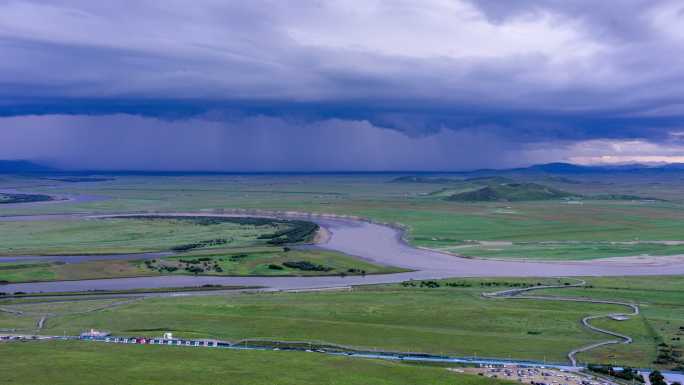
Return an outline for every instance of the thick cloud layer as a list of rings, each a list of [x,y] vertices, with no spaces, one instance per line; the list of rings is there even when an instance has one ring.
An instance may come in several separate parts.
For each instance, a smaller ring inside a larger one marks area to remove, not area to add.
[[[396,168],[490,166],[492,162],[519,163],[535,159],[509,155],[539,148],[579,149],[583,143],[651,142],[657,148],[673,148],[671,142],[684,125],[684,7],[680,1],[629,0],[620,2],[568,1],[425,0],[420,2],[396,0],[303,0],[292,4],[280,1],[152,0],[105,2],[78,0],[0,0],[0,115],[5,116],[0,126],[6,141],[29,141],[21,127],[35,125],[45,115],[40,127],[71,138],[63,144],[78,143],[91,147],[93,138],[126,137],[132,152],[137,140],[151,140],[141,127],[135,132],[119,126],[122,116],[157,126],[154,136],[182,138],[199,136],[203,127],[212,127],[219,134],[257,146],[263,131],[254,128],[255,120],[269,126],[269,136],[291,139],[304,135],[325,142],[331,125],[352,142],[387,140],[392,143],[371,167],[345,162],[345,152],[326,152],[339,160],[326,162],[324,156],[311,158],[324,167]],[[444,135],[470,141],[480,156],[437,151],[445,159],[436,159],[426,143],[444,141]],[[77,163],[65,150],[61,156],[56,149],[26,155]],[[271,151],[260,154],[264,166],[275,167],[279,158]],[[388,149],[402,142],[411,158],[402,160]],[[232,159],[217,156],[216,168],[232,168]],[[106,168],[114,159],[82,159]],[[491,149],[501,149],[503,156],[483,156]],[[564,150],[554,156],[569,159],[574,155]],[[316,147],[312,139],[297,139],[301,142]],[[294,162],[289,168],[304,167]]]

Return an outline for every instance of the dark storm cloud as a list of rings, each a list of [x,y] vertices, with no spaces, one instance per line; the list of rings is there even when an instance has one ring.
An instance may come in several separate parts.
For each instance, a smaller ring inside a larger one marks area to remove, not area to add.
[[[41,160],[62,168],[83,169],[210,170],[269,171],[275,170],[298,171],[351,170],[451,170],[484,166],[493,167],[502,162],[519,166],[531,160],[520,157],[519,151],[500,139],[485,132],[459,132],[443,130],[432,135],[413,138],[396,131],[374,126],[368,122],[332,119],[308,123],[261,116],[215,120],[201,119],[165,120],[129,115],[86,116],[52,115],[0,118],[0,127],[15,127],[13,133],[0,142],[0,153],[9,158],[25,158],[27,154],[41,154]],[[484,147],[494,154],[485,159],[480,155]]]
[[[419,2],[379,0],[357,1],[346,0],[285,2],[263,0],[244,2],[201,0],[193,2],[156,0],[104,2],[77,0],[32,1],[0,0],[0,117],[29,117],[33,115],[94,115],[101,126],[118,114],[151,118],[177,130],[193,129],[191,124],[173,126],[176,120],[222,124],[233,134],[242,127],[248,133],[254,119],[274,119],[281,130],[322,127],[334,120],[339,127],[366,125],[368,130],[392,129],[416,140],[448,131],[469,137],[483,134],[514,147],[538,143],[637,138],[665,144],[684,127],[684,46],[684,11],[678,1],[560,1],[428,0]],[[4,120],[1,128],[7,136],[18,128],[18,120]],[[49,118],[42,124],[57,124]]]

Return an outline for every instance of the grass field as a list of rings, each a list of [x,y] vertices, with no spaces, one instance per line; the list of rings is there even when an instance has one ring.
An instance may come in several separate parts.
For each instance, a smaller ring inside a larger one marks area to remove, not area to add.
[[[197,337],[211,337],[232,340],[248,338],[263,338],[294,341],[319,341],[364,348],[451,354],[460,356],[513,357],[564,362],[566,353],[572,348],[602,339],[580,327],[579,319],[588,313],[621,310],[617,306],[559,303],[538,301],[516,302],[505,300],[486,300],[480,297],[481,292],[490,288],[481,286],[478,280],[459,281],[471,283],[469,287],[441,287],[436,289],[390,285],[368,287],[348,292],[294,293],[234,295],[178,298],[152,298],[133,304],[90,314],[67,315],[50,319],[45,332],[74,334],[89,328],[109,330],[117,334],[157,336],[163,331],[171,331],[180,336]],[[514,280],[514,282],[534,282],[530,280]],[[507,282],[501,279],[490,282]],[[9,319],[17,316],[5,315]]]
[[[589,288],[541,291],[536,293],[603,299],[618,300],[640,304],[641,315],[628,321],[617,322],[608,320],[598,320],[593,323],[599,327],[604,327],[627,334],[635,338],[634,344],[608,347],[581,355],[583,359],[598,362],[610,363],[619,360],[633,365],[651,363],[660,355],[665,359],[659,365],[668,368],[680,367],[684,369],[684,295],[684,277],[669,277],[589,278]]]
[[[377,265],[336,252],[316,250],[290,250],[280,247],[252,247],[237,249],[211,249],[147,261],[135,260],[109,260],[78,263],[40,262],[31,263],[27,262],[0,263],[0,281],[15,282],[92,279],[143,276],[170,275],[198,275],[231,276],[261,275],[278,276],[350,275],[357,275],[400,272],[405,270]],[[310,264],[307,269],[287,266],[293,262],[306,262]]]
[[[202,249],[211,248],[242,248],[250,246],[266,245],[268,240],[259,238],[287,228],[287,224],[276,222],[260,225],[242,224],[223,221],[207,224],[185,219],[141,219],[113,218],[54,221],[0,221],[0,254],[9,255],[110,254],[168,251],[174,248],[201,242],[220,240],[221,243],[202,245]]]
[[[385,285],[362,287],[349,292],[236,294],[193,297],[153,298],[84,314],[81,308],[102,306],[98,300],[62,304],[62,308],[46,308],[40,303],[17,304],[27,300],[5,300],[0,307],[24,311],[21,315],[0,312],[0,328],[33,328],[41,314],[51,313],[43,334],[75,334],[90,328],[108,330],[118,335],[157,336],[168,330],[179,336],[217,338],[230,340],[253,339],[324,342],[366,349],[421,352],[453,355],[544,360],[564,363],[566,353],[572,349],[609,338],[582,328],[579,321],[583,316],[626,311],[622,306],[552,301],[512,299],[484,299],[481,292],[500,290],[516,285],[555,282],[550,280],[496,278],[492,279],[455,279],[443,281],[438,288],[421,287],[418,281],[415,286]],[[635,344],[602,348],[579,356],[581,362],[607,363],[649,368],[666,349],[674,359],[682,349],[681,338],[684,334],[684,277],[631,277],[627,278],[588,278],[590,288],[549,290],[540,294],[632,301],[640,305],[642,314],[628,321],[596,320],[595,325],[622,332],[635,338]],[[656,364],[660,368],[671,369],[680,365],[675,360]]]
[[[381,221],[402,223],[409,227],[411,243],[423,246],[448,249],[473,241],[507,241],[514,244],[504,247],[473,247],[455,250],[477,257],[521,257],[541,259],[585,259],[646,254],[657,255],[681,254],[681,245],[647,244],[638,241],[682,241],[681,227],[684,222],[683,183],[678,180],[629,179],[572,181],[567,183],[545,180],[536,181],[558,189],[584,195],[617,194],[648,196],[668,200],[653,202],[622,200],[584,200],[579,205],[557,200],[539,202],[481,203],[447,202],[442,196],[429,194],[442,188],[449,188],[450,184],[388,183],[395,175],[374,175],[304,175],[276,176],[272,175],[180,176],[117,176],[115,180],[95,183],[63,183],[52,181],[57,187],[45,187],[45,181],[28,178],[9,177],[0,182],[0,187],[25,187],[27,191],[90,194],[112,197],[108,200],[5,208],[0,207],[0,215],[78,211],[109,212],[148,210],[169,211],[196,210],[220,208],[246,208],[292,210],[360,215]],[[18,234],[19,239],[7,239],[31,247],[31,240],[21,240],[22,234]],[[135,241],[136,247],[146,247],[142,241]],[[609,242],[634,242],[615,245]]]
[[[0,382],[8,384],[38,385],[145,384],[180,384],[283,385],[345,385],[390,384],[394,385],[435,384],[488,385],[512,383],[477,376],[453,373],[441,368],[403,364],[383,361],[354,359],[307,353],[258,351],[236,351],[155,346],[108,345],[83,342],[33,342],[29,343],[0,343],[0,372],[2,376]]]

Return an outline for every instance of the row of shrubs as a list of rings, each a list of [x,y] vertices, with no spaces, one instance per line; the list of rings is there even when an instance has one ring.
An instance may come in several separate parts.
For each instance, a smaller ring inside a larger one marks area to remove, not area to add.
[[[422,281],[418,282],[414,281],[406,281],[401,283],[402,286],[407,287],[414,287],[418,286],[422,288],[424,287],[431,288],[438,288],[441,286],[439,282],[433,280],[429,280],[427,281]]]
[[[155,220],[170,220],[190,222],[190,223],[204,226],[221,224],[222,223],[232,223],[240,225],[263,226],[274,226],[283,221],[266,218],[244,217],[215,217],[193,216],[151,216],[135,216],[134,219]]]
[[[181,258],[179,261],[182,263],[191,264],[199,264],[205,262],[212,261],[213,259],[209,257],[199,257],[201,258],[193,259],[185,259]]]
[[[314,271],[325,272],[333,270],[333,268],[326,266],[312,263],[308,261],[287,261],[283,262],[283,266],[290,268],[306,271]]]
[[[214,246],[223,245],[229,242],[224,238],[217,238],[219,239],[204,240],[193,243],[175,246],[171,250],[176,252],[180,252],[192,250],[198,248]]]
[[[212,266],[209,262],[214,259],[206,257],[202,257],[197,259],[180,259],[179,262],[185,264],[184,270],[193,274],[197,274],[212,270],[219,273],[224,271],[220,265],[215,260]],[[161,272],[174,272],[180,269],[178,266],[161,265],[156,265],[156,260],[147,260],[143,262],[147,268]]]
[[[425,280],[421,281],[407,281],[400,283],[405,287],[416,287],[439,288],[442,284],[447,287],[472,287],[472,283],[461,281],[463,282],[445,282],[441,283],[437,281],[433,280]],[[533,285],[522,283],[514,283],[484,282],[480,282],[480,286],[498,286],[521,287],[528,287]]]
[[[426,281],[408,281],[402,282],[402,286],[407,287],[415,287],[419,286],[421,287],[436,288],[441,287],[442,284],[447,287],[472,287],[473,283],[463,281],[459,282],[444,282],[440,284],[440,282],[432,280]],[[540,282],[535,283],[517,282],[482,281],[478,284],[483,287],[499,286],[510,287],[520,287],[524,288],[529,287],[540,286],[544,285]],[[564,285],[569,285],[569,283],[564,283]]]
[[[258,237],[260,239],[268,239],[267,243],[274,245],[278,245],[308,242],[310,241],[318,230],[319,226],[315,223],[303,221],[286,221],[287,224],[292,226],[288,228],[271,234],[265,234]]]
[[[6,193],[2,193],[0,196],[0,204],[19,203],[26,203],[35,202],[48,201],[53,200],[52,196],[40,194],[22,194]]]

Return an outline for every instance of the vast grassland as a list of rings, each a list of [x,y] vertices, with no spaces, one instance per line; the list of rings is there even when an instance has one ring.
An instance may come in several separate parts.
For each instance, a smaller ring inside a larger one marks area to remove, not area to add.
[[[445,201],[443,196],[430,194],[452,185],[427,183],[389,183],[396,175],[374,175],[300,175],[278,176],[269,175],[228,176],[118,176],[115,180],[92,183],[57,183],[58,187],[46,187],[44,180],[9,177],[0,182],[0,187],[23,187],[27,190],[48,193],[75,193],[105,196],[113,199],[99,201],[50,204],[19,207],[0,207],[0,215],[73,211],[108,212],[150,210],[167,211],[242,208],[309,211],[359,215],[385,222],[401,223],[409,227],[409,240],[417,245],[437,248],[479,257],[555,259],[586,259],[617,256],[681,254],[684,250],[680,244],[648,243],[644,241],[682,241],[681,227],[684,222],[683,183],[677,179],[656,180],[636,177],[627,179],[567,181],[542,177],[538,182],[562,190],[588,196],[611,194],[636,195],[663,199],[667,201],[589,200],[569,203],[565,201],[468,203]],[[477,243],[481,241],[507,241],[496,245]]]
[[[212,384],[247,385],[251,384],[298,385],[342,384],[346,385],[389,384],[395,385],[432,384],[493,385],[510,383],[482,377],[454,373],[441,368],[411,365],[382,361],[353,359],[308,353],[278,352],[230,351],[226,350],[155,346],[108,345],[82,342],[33,342],[29,343],[0,343],[0,370],[2,383],[31,385],[152,384]]]
[[[0,215],[16,215],[79,212],[100,213],[155,211],[180,211],[243,208],[352,214],[407,226],[409,241],[414,244],[479,257],[561,260],[643,255],[684,254],[682,226],[684,222],[684,183],[678,180],[629,179],[568,181],[550,180],[535,181],[580,195],[620,194],[656,197],[666,201],[604,200],[470,203],[446,201],[439,189],[454,188],[448,184],[388,183],[394,175],[281,176],[120,176],[108,181],[85,183],[49,181],[26,177],[0,178],[0,188],[20,188],[37,193],[84,194],[110,197],[103,200],[0,206]],[[357,288],[350,292],[235,294],[192,297],[152,298],[110,307],[112,300],[16,305],[30,300],[1,300],[0,308],[22,310],[22,314],[0,311],[0,329],[33,331],[41,317],[49,315],[41,334],[74,334],[92,327],[123,335],[157,335],[166,330],[180,336],[211,337],[232,340],[263,338],[276,340],[325,342],[361,348],[554,361],[563,362],[568,350],[607,338],[583,328],[578,321],[586,315],[624,311],[621,306],[518,299],[483,299],[479,293],[537,280],[513,279],[450,279],[457,285],[439,287],[390,285]],[[102,261],[74,264],[13,262],[0,264],[0,280],[19,281],[96,278],[168,274],[190,274],[188,260],[196,260],[204,274],[235,275],[298,275],[375,273],[395,271],[337,254],[310,250],[288,250],[259,237],[277,230],[271,227],[244,226],[228,223],[205,225],[169,220],[149,222],[123,219],[104,220],[0,222],[0,254],[129,253],[166,250],[207,240],[226,239],[226,244],[211,244],[153,261]],[[318,377],[339,379],[339,383],[364,383],[381,376],[389,383],[438,383],[453,380],[453,374],[437,368],[433,376],[419,368],[370,361],[360,364],[313,355],[255,352],[233,357],[234,352],[169,350],[158,347],[131,347],[49,343],[0,345],[0,352],[24,359],[0,360],[2,368],[40,383],[93,383],[68,375],[92,356],[100,371],[123,378],[179,379],[179,383],[217,383],[213,379],[230,375],[234,383],[307,383]],[[634,336],[634,344],[606,347],[579,355],[580,361],[672,369],[680,365],[684,329],[684,280],[679,277],[635,277],[631,278],[589,278],[589,288],[557,290],[539,293],[638,302],[642,314],[627,321],[595,320],[594,325]],[[55,378],[26,377],[29,367],[42,364]],[[305,261],[331,270],[303,270],[284,266],[285,262]],[[61,355],[63,360],[45,360],[46,355]],[[117,381],[103,376],[99,382]],[[242,372],[232,362],[242,362]]]
[[[513,301],[502,299],[483,299],[479,294],[484,290],[491,290],[493,286],[484,286],[477,280],[453,280],[469,286],[428,288],[388,285],[367,287],[348,292],[297,293],[230,295],[177,298],[152,298],[132,304],[88,314],[66,314],[49,319],[44,333],[74,334],[93,327],[124,335],[158,335],[163,331],[172,331],[179,336],[220,338],[230,340],[261,338],[289,341],[319,341],[361,348],[450,354],[462,356],[511,357],[562,362],[570,349],[596,341],[603,338],[582,328],[578,321],[587,313],[620,311],[618,306],[532,301]],[[484,281],[501,283],[502,288],[509,282],[538,282],[534,280],[499,280]],[[5,321],[21,317],[9,314],[1,315]]]
[[[421,286],[419,280],[413,285],[384,285],[363,287],[347,292],[237,294],[192,297],[151,298],[113,307],[106,306],[112,301],[93,300],[57,304],[29,303],[36,300],[6,300],[0,303],[0,308],[23,311],[20,315],[0,311],[0,329],[33,330],[41,315],[51,314],[41,334],[74,334],[89,328],[109,330],[118,335],[158,336],[164,331],[171,331],[178,336],[218,338],[227,340],[258,339],[323,342],[365,349],[422,352],[453,355],[544,360],[564,363],[568,350],[610,338],[584,329],[579,321],[583,316],[626,311],[622,306],[541,300],[511,299],[484,299],[480,293],[528,284],[550,283],[556,280],[500,279],[454,279],[442,281],[438,287]],[[639,304],[642,314],[627,321],[595,320],[594,325],[634,336],[635,343],[602,348],[579,355],[580,362],[605,363],[671,369],[679,366],[684,330],[684,277],[631,277],[627,278],[588,278],[589,286],[585,289],[555,289],[537,294],[627,301]],[[657,361],[666,352],[673,360]]]

